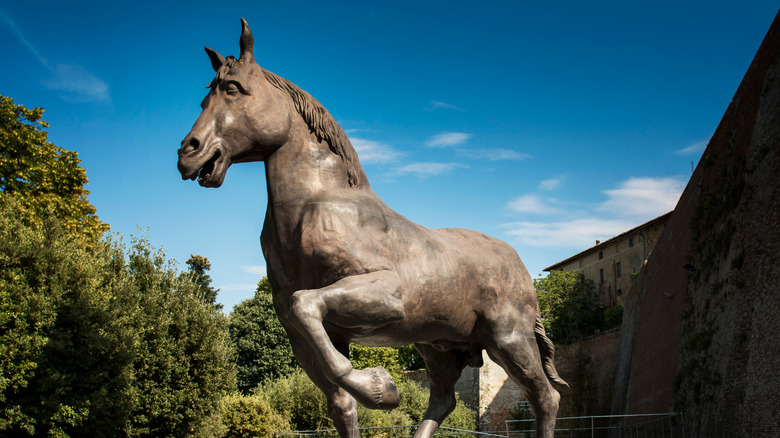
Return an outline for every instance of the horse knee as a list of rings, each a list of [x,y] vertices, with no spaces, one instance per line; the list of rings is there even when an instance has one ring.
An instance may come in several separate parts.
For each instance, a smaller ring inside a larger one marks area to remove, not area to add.
[[[345,417],[352,415],[356,415],[356,411],[357,405],[355,399],[346,392],[339,391],[328,399],[328,412],[330,417],[334,419],[334,416]]]
[[[290,298],[290,305],[288,314],[288,318],[294,321],[302,321],[313,318],[322,321],[322,311],[318,305],[305,290],[301,290],[294,293]]]

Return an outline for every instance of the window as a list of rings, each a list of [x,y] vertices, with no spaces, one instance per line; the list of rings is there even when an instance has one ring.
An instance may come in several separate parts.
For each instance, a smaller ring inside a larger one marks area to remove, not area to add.
[[[621,264],[622,263],[618,262],[616,264],[616,276],[619,277],[620,277],[622,273]]]
[[[602,268],[603,269],[599,269],[599,273],[600,283],[604,283],[605,282],[604,269]]]
[[[629,241],[629,247],[633,247],[634,245],[634,238],[630,238]]]
[[[604,252],[600,251],[598,256],[599,260],[603,259],[603,253]]]

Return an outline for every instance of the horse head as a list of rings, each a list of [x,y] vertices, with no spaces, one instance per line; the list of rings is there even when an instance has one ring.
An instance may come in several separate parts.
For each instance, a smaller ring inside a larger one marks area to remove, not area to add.
[[[178,167],[183,179],[197,179],[200,185],[206,187],[219,187],[223,182],[227,169],[232,163],[262,161],[286,142],[289,136],[291,121],[290,109],[282,92],[268,82],[262,68],[256,63],[253,51],[254,39],[246,21],[242,18],[242,31],[240,39],[240,55],[238,59],[231,56],[226,58],[210,48],[205,48],[217,76],[208,84],[209,92],[201,103],[202,111],[191,130],[184,139],[178,152]]]

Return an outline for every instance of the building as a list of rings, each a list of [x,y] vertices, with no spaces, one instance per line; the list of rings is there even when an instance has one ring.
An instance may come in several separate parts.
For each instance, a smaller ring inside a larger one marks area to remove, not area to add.
[[[595,283],[601,305],[609,308],[624,304],[625,295],[630,289],[637,274],[647,261],[671,214],[670,212],[603,242],[596,241],[596,245],[562,261],[544,269],[544,271],[551,272],[556,270],[571,271],[582,271],[585,278],[591,280]]]

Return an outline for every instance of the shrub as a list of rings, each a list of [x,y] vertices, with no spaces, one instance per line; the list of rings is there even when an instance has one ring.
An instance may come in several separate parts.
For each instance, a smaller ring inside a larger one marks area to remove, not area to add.
[[[268,401],[258,395],[245,395],[237,393],[228,395],[223,398],[220,410],[222,421],[225,427],[225,436],[232,437],[250,437],[271,438],[274,433],[291,429],[290,423],[282,416],[272,409]]]

